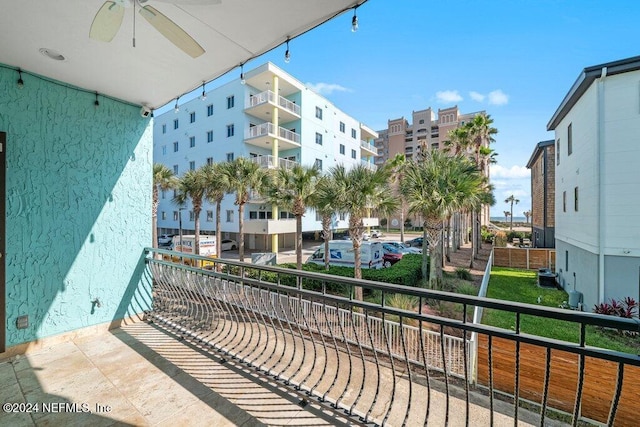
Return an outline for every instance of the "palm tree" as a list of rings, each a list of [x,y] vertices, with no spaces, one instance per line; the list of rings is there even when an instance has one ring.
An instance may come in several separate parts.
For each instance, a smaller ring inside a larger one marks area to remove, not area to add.
[[[153,164],[153,189],[152,212],[152,247],[156,249],[158,244],[157,239],[157,213],[159,202],[159,192],[168,190],[174,188],[176,185],[177,181],[173,171],[164,165],[157,163]]]
[[[529,210],[525,211],[524,210],[523,215],[524,215],[526,219],[526,222],[528,225],[529,221],[529,220],[532,215],[531,211]]]
[[[426,277],[429,270],[429,287],[433,289],[440,287],[442,276],[441,249],[440,245],[442,236],[443,221],[450,213],[474,204],[478,199],[483,180],[474,163],[462,155],[450,155],[440,150],[433,150],[420,162],[408,162],[401,185],[401,189],[409,205],[409,212],[422,214],[424,219],[423,230],[423,237],[429,244],[430,259],[427,255],[427,251],[423,251],[422,275]]]
[[[332,228],[331,230],[332,217],[337,211],[335,200],[335,196],[337,192],[336,184],[331,175],[323,175],[318,181],[316,187],[316,197],[314,198],[313,205],[317,213],[321,214],[322,232],[322,236],[324,243],[324,255],[325,269],[329,270],[330,265],[329,252],[329,241],[332,240]]]
[[[354,252],[354,276],[357,280],[362,278],[361,265],[361,254],[360,250],[364,229],[363,220],[372,209],[378,211],[381,215],[385,215],[397,209],[397,198],[393,197],[388,185],[390,174],[390,168],[380,168],[374,171],[362,165],[358,165],[347,171],[344,166],[341,164],[331,169],[330,174],[335,182],[336,192],[334,202],[337,211],[349,213],[349,233],[352,239]],[[354,291],[356,299],[362,300],[362,288],[356,287]]]
[[[510,211],[503,211],[503,212],[505,216],[505,223],[508,222],[508,221],[510,214],[511,216]]]
[[[517,204],[519,203],[519,199],[515,198],[515,197],[512,193],[506,200],[505,198],[505,203],[510,203],[510,215],[511,219],[510,226],[510,230],[514,229],[513,228],[513,207],[514,203]]]
[[[205,176],[205,186],[206,184],[205,198],[210,202],[216,204],[215,217],[216,243],[216,254],[221,255],[221,204],[224,197],[227,192],[230,191],[230,186],[227,175],[223,173],[222,168],[223,168],[222,163],[215,163],[204,166],[203,173]]]
[[[267,170],[260,167],[257,163],[253,162],[246,158],[240,157],[232,161],[223,163],[220,170],[229,184],[228,193],[235,193],[235,203],[238,207],[239,237],[238,248],[239,246],[239,261],[244,262],[244,209],[245,205],[249,200],[252,192],[261,193],[264,189],[268,176]]]
[[[191,198],[194,220],[194,254],[199,255],[200,251],[200,215],[207,186],[206,177],[202,167],[196,170],[189,170],[182,176],[178,182],[176,195],[174,199],[178,205],[183,205]]]
[[[391,179],[394,185],[394,194],[398,194],[400,198],[400,224],[401,228],[400,230],[401,240],[404,244],[405,238],[405,226],[404,224],[405,220],[404,215],[405,207],[405,203],[404,199],[399,191],[399,184],[402,179],[403,170],[406,164],[406,159],[405,155],[399,153],[385,165],[391,169]]]
[[[302,270],[302,218],[306,211],[308,206],[314,204],[314,199],[316,195],[316,184],[320,171],[314,167],[306,167],[296,164],[291,169],[285,168],[279,168],[276,173],[266,193],[269,201],[291,212],[296,217],[296,269]]]

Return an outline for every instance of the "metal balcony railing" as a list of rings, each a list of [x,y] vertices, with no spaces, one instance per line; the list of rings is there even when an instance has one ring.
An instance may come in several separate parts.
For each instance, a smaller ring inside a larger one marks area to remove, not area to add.
[[[373,152],[377,152],[377,150],[374,145],[369,143],[369,142],[361,140],[360,143],[361,147],[365,149],[369,150]]]
[[[275,135],[275,127],[271,122],[267,122],[256,126],[251,127],[247,130],[245,135],[245,139],[249,139],[264,136],[271,135]],[[278,126],[278,137],[300,144],[300,135],[287,129]]]
[[[272,104],[276,104],[276,95],[273,91],[268,90],[252,96],[249,98],[248,107],[254,107],[268,102]],[[283,108],[299,116],[300,116],[300,106],[293,102],[283,97],[278,95],[277,98],[278,101],[277,104],[280,108]]]
[[[634,420],[638,377],[640,373],[640,356],[591,347],[585,343],[586,327],[594,326],[640,333],[640,321],[448,293],[226,260],[214,260],[210,270],[196,267],[199,262],[212,259],[162,250],[148,249],[147,268],[153,280],[153,307],[149,314],[152,319],[177,330],[185,337],[223,356],[237,359],[286,386],[305,401],[312,400],[333,410],[343,410],[358,422],[385,425],[423,425],[430,423],[461,425],[488,419],[490,424],[517,424],[520,417],[537,417],[533,422],[542,426],[559,403],[549,379],[559,374],[553,358],[561,355],[563,365],[572,357],[578,362],[574,375],[563,376],[563,388],[571,392],[572,415],[574,426],[581,419],[594,417],[588,412],[595,392],[604,395],[595,402],[604,408],[603,423],[624,425]],[[515,328],[511,331],[462,320],[441,317],[428,312],[426,302],[455,305],[467,320],[476,306],[514,313]],[[530,315],[564,320],[580,330],[580,343],[571,343],[525,334],[520,331],[521,322]],[[418,312],[388,306],[385,302],[393,293],[409,296],[417,302]],[[525,363],[533,364],[542,371],[535,393],[529,393]],[[359,286],[366,294],[379,294],[381,303],[355,300],[349,296]],[[613,371],[605,388],[601,373],[588,373],[597,363],[610,364]],[[509,400],[502,400],[506,391],[498,385],[513,364],[508,382],[512,386]],[[483,357],[478,357],[476,345],[469,341],[472,334],[488,344]],[[484,386],[475,374],[480,367],[488,379]],[[531,348],[539,348],[543,355],[541,360],[533,359]],[[513,401],[522,403],[526,398],[529,409],[523,409]],[[506,419],[504,414],[505,404],[512,411]],[[596,375],[595,390],[588,380]],[[509,350],[505,352],[499,346],[505,343]]]
[[[291,169],[299,163],[294,161],[282,158],[277,158],[271,155],[260,155],[262,156],[251,157],[250,160],[258,164],[263,168],[269,168],[269,169],[277,167],[287,169]]]

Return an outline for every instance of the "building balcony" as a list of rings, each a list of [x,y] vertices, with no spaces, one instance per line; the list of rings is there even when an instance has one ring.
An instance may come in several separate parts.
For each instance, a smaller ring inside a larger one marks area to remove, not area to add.
[[[289,100],[281,96],[275,94],[273,91],[267,90],[250,97],[245,108],[245,113],[269,122],[272,118],[273,107],[278,107],[279,111],[279,122],[284,123],[300,119],[301,115],[300,106]]]
[[[257,146],[263,148],[269,148],[272,146],[274,138],[278,138],[279,142],[279,150],[285,150],[299,148],[301,145],[301,136],[293,131],[280,127],[276,131],[276,127],[272,123],[268,122],[256,126],[250,127],[245,134],[245,143]]]
[[[374,145],[369,143],[369,142],[361,140],[360,143],[361,151],[361,155],[364,156],[376,156],[377,154],[377,149]]]
[[[375,227],[379,226],[379,218],[376,218],[371,217],[367,218],[362,218],[363,226],[366,227]]]
[[[252,157],[249,159],[253,162],[259,164],[263,168],[272,169],[277,168],[292,169],[294,166],[300,164],[298,163],[287,159],[281,158],[276,158],[271,155],[261,155],[263,156]]]
[[[295,219],[250,219],[244,221],[244,232],[248,234],[269,235],[275,234],[294,233],[296,232],[296,223]]]
[[[363,160],[361,162],[362,166],[363,166],[373,171],[377,170],[377,166],[374,164],[370,162]]]

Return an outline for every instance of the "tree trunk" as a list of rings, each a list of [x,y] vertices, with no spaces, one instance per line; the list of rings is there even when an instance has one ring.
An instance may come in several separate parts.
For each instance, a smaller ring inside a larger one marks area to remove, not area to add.
[[[302,270],[302,215],[296,215],[296,267],[298,270]]]
[[[451,230],[452,221],[450,216],[449,216],[446,221],[446,225],[445,246],[445,256],[446,262],[451,262],[450,253]],[[443,261],[443,267],[445,263]]]
[[[157,221],[157,212],[159,203],[158,196],[158,189],[156,185],[154,185],[153,188],[152,214],[152,248],[158,248]]]
[[[222,199],[218,199],[220,200],[216,200],[216,222],[215,226],[216,234],[216,254],[219,258],[221,254],[221,216],[220,218],[221,212],[221,203]]]
[[[331,216],[326,216],[326,215],[322,217],[323,234],[324,246],[324,258],[325,270],[329,270],[330,265],[329,262],[329,241],[333,238],[331,228]]]
[[[349,231],[352,241],[354,252],[354,279],[362,279],[361,262],[361,245],[363,229],[361,218],[350,214],[349,223]],[[354,288],[354,298],[359,301],[363,301],[363,292],[362,287],[356,286]]]
[[[238,251],[239,249],[239,261],[244,263],[244,225],[243,216],[244,208],[244,204],[239,204],[238,207],[239,234]]]
[[[474,268],[474,261],[477,257],[477,244],[475,236],[476,234],[477,223],[475,218],[476,212],[474,209],[471,213],[471,229],[472,227],[471,236],[471,251],[470,268]]]
[[[405,229],[404,222],[405,224],[404,211],[404,202],[405,201],[401,200],[401,211],[400,215],[401,223],[401,234],[400,232],[401,238],[401,242],[404,243],[405,241]]]

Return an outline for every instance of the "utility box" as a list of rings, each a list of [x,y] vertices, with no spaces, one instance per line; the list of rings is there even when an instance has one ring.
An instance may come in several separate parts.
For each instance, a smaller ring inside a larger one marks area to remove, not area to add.
[[[550,288],[557,289],[558,287],[557,280],[557,274],[553,273],[550,269],[544,268],[540,268],[538,271],[538,286],[545,288]]]

